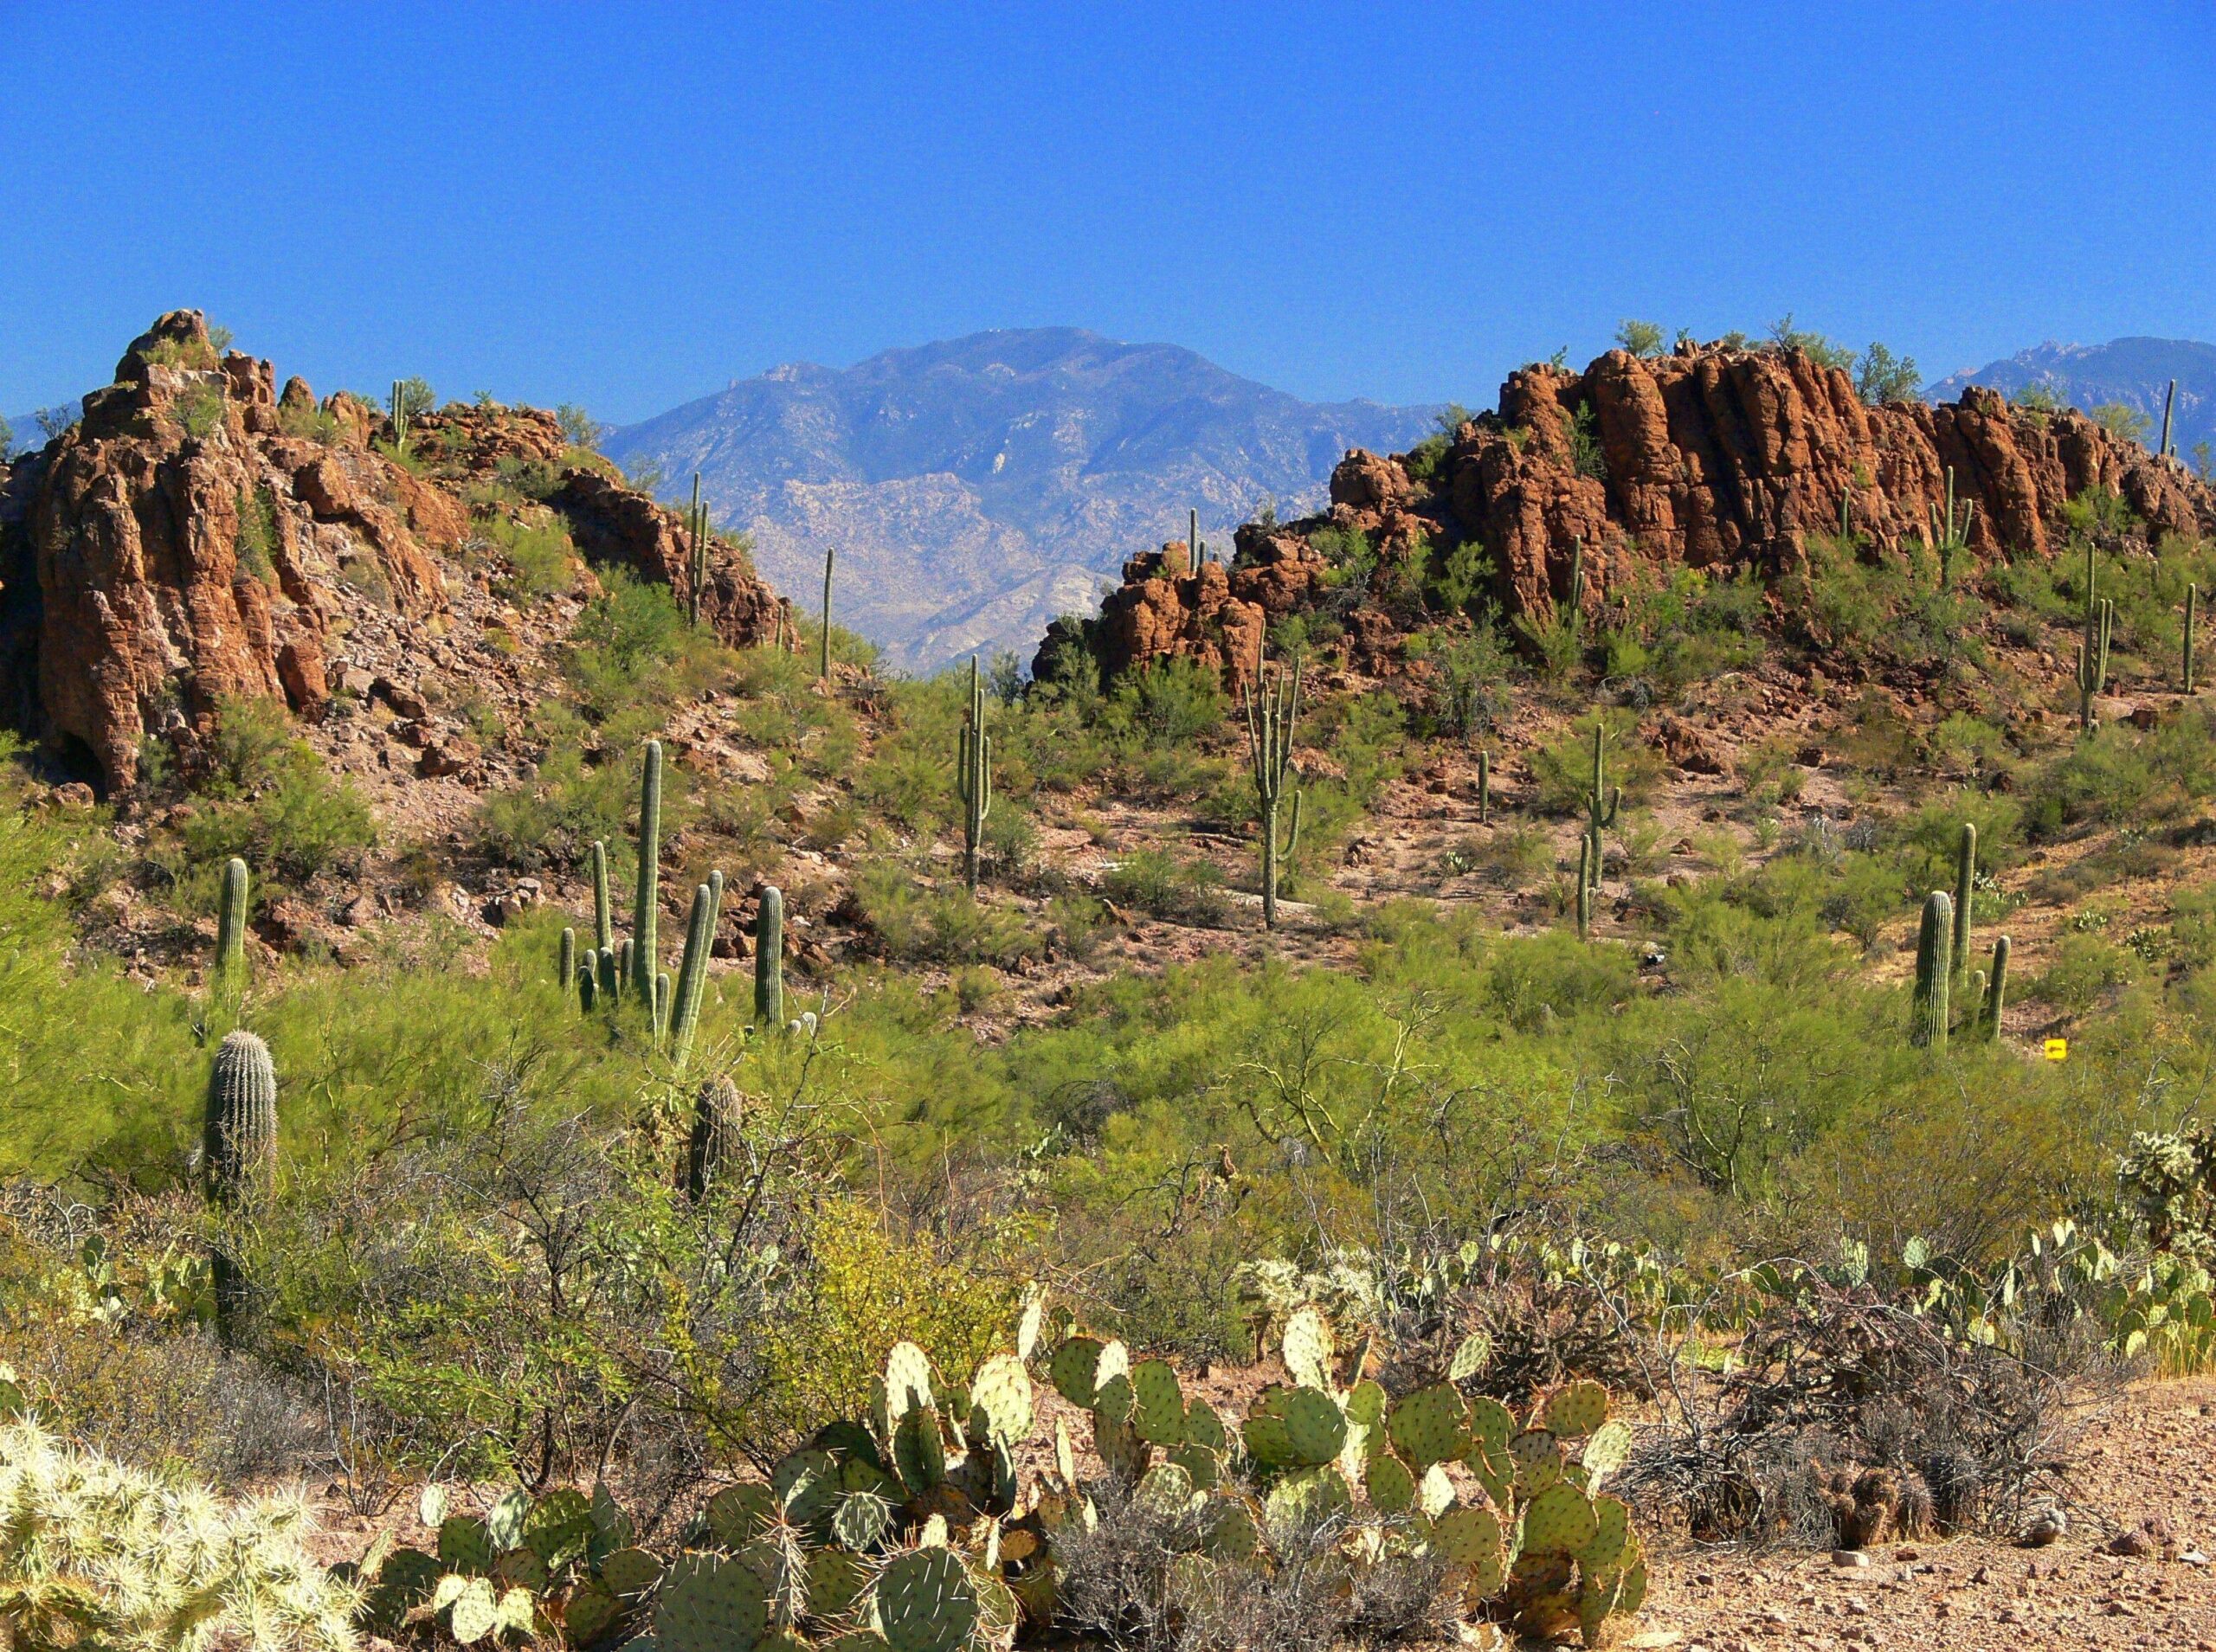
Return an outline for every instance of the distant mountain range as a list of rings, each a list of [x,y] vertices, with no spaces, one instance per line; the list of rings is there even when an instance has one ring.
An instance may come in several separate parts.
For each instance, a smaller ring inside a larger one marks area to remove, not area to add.
[[[659,466],[663,498],[684,498],[697,470],[718,524],[751,534],[757,566],[776,588],[814,607],[826,546],[837,548],[834,619],[883,645],[892,665],[925,672],[972,652],[1028,652],[1053,616],[1094,607],[1101,584],[1130,555],[1186,535],[1189,510],[1199,510],[1203,537],[1228,550],[1232,529],[1269,499],[1286,516],[1317,508],[1332,467],[1349,447],[1402,450],[1430,430],[1433,410],[1356,401],[1313,404],[1231,373],[1189,350],[1166,344],[1125,344],[1078,328],[999,331],[879,355],[846,370],[793,363],[603,437],[603,451],[631,470]]]
[[[1929,388],[1934,401],[1954,401],[1966,385],[1977,384],[2013,393],[2042,382],[2066,404],[2087,410],[2106,403],[2122,403],[2144,415],[2150,421],[2146,442],[2151,449],[2159,442],[2164,401],[2173,378],[2177,386],[2172,440],[2174,452],[2193,464],[2196,442],[2216,444],[2216,344],[2128,337],[2101,345],[2045,344],[1973,371],[1955,375]]]
[[[8,415],[5,420],[11,434],[8,440],[0,443],[0,458],[4,458],[14,453],[42,446],[47,439],[40,422],[38,412],[27,412],[17,415]],[[73,399],[59,409],[72,422],[81,415],[81,403]]]

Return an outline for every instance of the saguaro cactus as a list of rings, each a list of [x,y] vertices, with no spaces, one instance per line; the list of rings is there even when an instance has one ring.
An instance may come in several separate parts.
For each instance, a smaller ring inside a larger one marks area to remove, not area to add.
[[[957,792],[963,808],[965,885],[974,897],[978,886],[980,856],[983,829],[991,807],[991,739],[984,728],[985,690],[976,655],[970,661],[969,704],[957,736]]]
[[[828,547],[825,555],[822,593],[821,630],[820,640],[819,679],[827,682],[830,679],[831,650],[832,602],[834,550]]]
[[[2174,377],[2168,382],[2161,433],[2161,440],[2157,450],[2158,456],[2168,457],[2172,453],[2173,415],[2177,382]]]
[[[1491,775],[1489,754],[1482,749],[1478,755],[1478,799],[1480,825],[1489,823],[1491,805],[1490,785]]]
[[[559,988],[564,994],[572,988],[577,974],[577,934],[574,927],[564,927],[560,935],[556,980]]]
[[[689,621],[696,628],[699,622],[703,588],[705,582],[707,511],[702,499],[700,473],[696,471],[693,476],[688,524],[691,552],[690,565]]]
[[[1964,822],[1961,827],[1958,845],[1951,949],[1950,973],[1957,979],[1966,978],[1969,966],[1972,904],[1976,867],[1977,834],[1974,823]]]
[[[2189,697],[2195,691],[2195,641],[2198,591],[2197,584],[2188,583],[2185,602],[2181,667],[2182,691]]]
[[[783,923],[783,903],[781,890],[772,884],[763,889],[757,910],[755,940],[755,1016],[757,1027],[765,1034],[781,1031],[784,1025],[782,961]]]
[[[728,1075],[719,1075],[703,1084],[698,1093],[686,1151],[683,1182],[687,1196],[695,1202],[705,1197],[725,1165],[737,1155],[743,1103],[735,1085]]]
[[[2090,732],[2097,726],[2093,700],[2105,687],[2113,628],[2114,602],[2097,595],[2097,552],[2090,542],[2085,549],[2085,607],[2075,678],[2080,693],[2080,731]]]
[[[243,978],[245,929],[248,906],[248,870],[243,859],[234,857],[226,863],[221,890],[216,948],[215,978],[222,984],[235,986]]]
[[[1928,896],[1922,910],[1912,1006],[1911,1042],[1919,1046],[1943,1051],[1949,1040],[1949,974],[1954,917],[1951,900],[1944,891],[1933,890]]]
[[[1591,838],[1580,838],[1579,863],[1575,900],[1576,933],[1580,941],[1588,940],[1593,910],[1594,880],[1591,876],[1592,841]]]
[[[2006,1004],[2007,982],[2012,948],[2011,938],[2004,935],[1995,938],[1987,979],[1986,994],[1980,1023],[1980,1032],[1984,1040],[1992,1041],[1997,1038]]]
[[[211,1068],[203,1121],[203,1170],[207,1198],[225,1212],[248,1209],[266,1189],[276,1154],[276,1085],[272,1058],[265,1042],[251,1032],[235,1030],[224,1036]],[[210,1258],[218,1327],[226,1327],[244,1302],[244,1280],[221,1244],[212,1248]]]
[[[403,453],[407,450],[409,411],[403,382],[396,379],[391,385],[390,416],[393,428],[396,450]]]
[[[595,901],[595,950],[612,953],[615,944],[607,852],[604,841],[596,840],[591,846],[591,869]]]
[[[652,1011],[658,955],[659,871],[660,822],[663,779],[663,752],[658,739],[647,742],[641,782],[640,826],[632,946],[632,984],[642,1000]]]
[[[1301,670],[1298,662],[1289,675],[1280,671],[1274,682],[1262,679],[1260,672],[1245,692],[1244,705],[1251,773],[1261,817],[1261,884],[1266,930],[1276,929],[1279,875],[1279,813],[1286,775],[1290,769],[1293,734],[1299,710]]]
[[[1197,533],[1197,510],[1194,509],[1189,511],[1189,569],[1196,574],[1205,560],[1204,548]]]
[[[1572,622],[1575,623],[1581,616],[1585,586],[1584,566],[1584,546],[1581,536],[1574,537],[1569,599]]]
[[[1976,503],[1974,499],[1965,502],[1959,521],[1956,513],[1955,477],[1953,466],[1946,469],[1946,494],[1943,510],[1936,505],[1931,507],[1931,544],[1940,561],[1942,586],[1951,584],[1954,566],[1958,555],[1967,550]]]
[[[1585,863],[1592,886],[1598,887],[1602,871],[1602,832],[1614,825],[1620,811],[1621,786],[1609,789],[1606,777],[1606,725],[1596,720],[1593,736],[1593,753],[1590,780],[1586,800],[1587,825],[1584,832],[1590,846],[1589,859]]]
[[[670,1026],[671,1057],[680,1071],[686,1064],[697,1029],[706,984],[708,959],[716,927],[719,879],[697,885],[689,916],[685,948],[676,986]]]

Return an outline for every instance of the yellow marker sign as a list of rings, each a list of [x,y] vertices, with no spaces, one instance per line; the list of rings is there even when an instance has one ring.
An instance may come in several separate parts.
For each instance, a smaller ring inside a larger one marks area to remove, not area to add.
[[[2052,1062],[2060,1062],[2066,1059],[2068,1052],[2067,1039],[2060,1038],[2051,1038],[2044,1041],[2044,1058]]]

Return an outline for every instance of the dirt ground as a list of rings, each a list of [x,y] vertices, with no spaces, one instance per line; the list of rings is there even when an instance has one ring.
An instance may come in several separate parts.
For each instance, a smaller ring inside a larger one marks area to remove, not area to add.
[[[2216,1579],[2205,1552],[2216,1544],[2216,1379],[2139,1384],[2096,1424],[2081,1455],[2069,1532],[2050,1546],[2035,1549],[1971,1540],[1889,1546],[1868,1554],[1865,1565],[1839,1565],[1830,1554],[1788,1550],[1762,1555],[1682,1548],[1663,1552],[1646,1611],[1624,1643],[1686,1652],[1740,1652],[1782,1648],[1943,1648],[1949,1652],[2020,1652],[2051,1648],[2216,1649]],[[2142,1530],[2152,1523],[2145,1555],[2107,1552],[2116,1533]]]

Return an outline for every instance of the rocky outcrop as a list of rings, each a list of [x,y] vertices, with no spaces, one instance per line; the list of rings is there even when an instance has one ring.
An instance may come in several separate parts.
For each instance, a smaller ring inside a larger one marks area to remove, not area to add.
[[[390,426],[383,413],[343,392],[319,403],[302,380],[288,379],[280,397],[269,363],[216,350],[200,312],[167,313],[123,354],[113,384],[87,395],[79,423],[0,478],[0,713],[112,793],[133,785],[146,739],[166,739],[190,762],[204,750],[220,704],[235,697],[280,699],[297,714],[315,715],[331,693],[334,644],[364,613],[432,636],[449,610],[443,558],[470,539],[472,517],[460,493],[471,478],[535,466],[532,485],[569,514],[581,550],[690,594],[678,516],[577,460],[552,416],[527,410],[451,408],[413,424],[410,452],[440,460],[435,467],[390,457]],[[776,629],[776,601],[732,546],[713,556],[702,608],[734,644],[766,640]]]
[[[1433,534],[1481,543],[1492,561],[1507,610],[1546,616],[1567,589],[1574,544],[1585,543],[1588,603],[1639,566],[1791,565],[1810,531],[1836,531],[1844,498],[1851,526],[1889,555],[1929,534],[1952,474],[1958,506],[1974,504],[1968,542],[1973,556],[2047,556],[2065,504],[2091,487],[2116,491],[2156,533],[2216,531],[2216,496],[2178,466],[2114,437],[2078,413],[2015,410],[1997,393],[1972,388],[1955,404],[1863,403],[1848,373],[1796,351],[1685,348],[1658,360],[1612,350],[1580,374],[1538,365],[1511,376],[1496,416],[1464,425],[1433,473],[1444,483],[1421,493],[1367,504],[1374,482],[1335,481],[1333,498],[1351,525],[1388,534],[1413,512]],[[1342,474],[1376,464],[1362,454],[1343,463]]]
[[[689,607],[692,589],[692,548],[680,516],[594,469],[570,470],[550,501],[568,520],[574,542],[590,561],[625,566],[643,580],[668,585],[681,607]],[[769,643],[778,635],[782,601],[756,575],[744,549],[719,537],[710,538],[699,614],[728,646],[741,647]]]
[[[1187,571],[1182,545],[1131,560],[1098,619],[1079,633],[1065,627],[1040,664],[1059,671],[1080,641],[1109,677],[1156,658],[1186,656],[1220,664],[1230,678],[1250,667],[1250,640],[1282,617],[1330,605],[1357,661],[1387,646],[1395,620],[1375,593],[1420,585],[1457,548],[1481,550],[1501,609],[1545,621],[1569,592],[1575,548],[1583,543],[1586,605],[1597,607],[1614,587],[1675,567],[1788,569],[1803,556],[1808,534],[1837,531],[1842,509],[1871,554],[1893,556],[1931,534],[1952,481],[1958,510],[1971,506],[1968,552],[1977,559],[2052,554],[2066,505],[2090,488],[2117,492],[2157,540],[2163,533],[2216,534],[2216,493],[2178,464],[2114,436],[2078,412],[2014,408],[1995,391],[1970,388],[1954,404],[1864,403],[1849,374],[1796,350],[1686,346],[1657,360],[1612,350],[1579,373],[1543,364],[1519,370],[1504,385],[1498,411],[1465,423],[1446,440],[1398,456],[1350,452],[1332,476],[1328,515],[1292,524],[1242,527],[1231,568]],[[1326,528],[1362,535],[1380,574],[1357,601],[1311,547]]]

